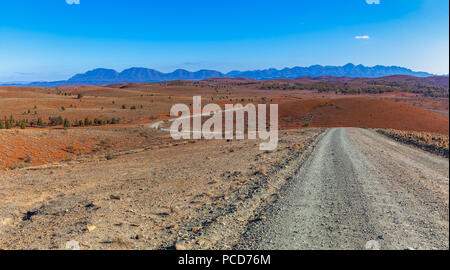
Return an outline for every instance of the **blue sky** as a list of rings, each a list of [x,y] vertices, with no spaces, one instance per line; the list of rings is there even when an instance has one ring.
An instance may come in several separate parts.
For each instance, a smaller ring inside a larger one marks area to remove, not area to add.
[[[223,71],[308,66],[313,64],[332,65],[343,65],[349,62],[367,65],[396,65],[439,74],[449,74],[449,0],[275,0],[271,1],[219,0],[164,1],[146,0],[16,0],[12,1],[0,0],[0,81],[60,80],[97,67],[113,68],[119,71],[132,66],[153,68],[165,72],[180,68],[191,70],[212,69]],[[67,4],[72,1],[80,4]]]

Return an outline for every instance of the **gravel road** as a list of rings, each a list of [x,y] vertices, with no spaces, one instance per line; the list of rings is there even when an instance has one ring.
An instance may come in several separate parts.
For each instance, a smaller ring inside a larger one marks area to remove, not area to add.
[[[381,249],[449,249],[449,165],[448,160],[409,146],[398,143],[371,130],[352,128],[335,128],[327,131],[320,140],[310,156],[299,170],[293,180],[284,187],[278,200],[263,212],[259,221],[251,222],[235,248],[258,249],[365,249],[367,241],[376,240]]]

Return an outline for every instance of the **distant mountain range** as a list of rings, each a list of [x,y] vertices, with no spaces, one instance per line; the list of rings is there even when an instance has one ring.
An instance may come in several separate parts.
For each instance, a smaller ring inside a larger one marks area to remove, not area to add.
[[[371,67],[367,67],[362,65],[355,65],[350,63],[343,66],[327,66],[315,65],[308,67],[301,67],[285,68],[280,70],[272,68],[263,70],[243,71],[232,71],[226,74],[213,70],[200,70],[195,72],[191,72],[181,69],[176,70],[170,73],[163,73],[153,69],[132,67],[121,72],[110,69],[99,68],[80,74],[78,74],[65,81],[43,82],[35,82],[27,84],[7,84],[10,85],[31,86],[44,87],[55,87],[65,85],[100,85],[131,82],[136,83],[147,83],[177,80],[200,80],[214,78],[246,78],[260,80],[285,79],[295,79],[305,77],[315,77],[328,76],[339,77],[362,78],[372,78],[396,75],[406,75],[420,77],[434,76],[433,74],[422,72],[416,72],[406,68],[395,66],[385,66],[379,65]]]

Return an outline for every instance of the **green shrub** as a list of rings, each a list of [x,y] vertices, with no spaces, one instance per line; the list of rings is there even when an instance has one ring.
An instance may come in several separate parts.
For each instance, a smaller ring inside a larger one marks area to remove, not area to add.
[[[64,127],[64,128],[68,128],[71,127],[71,123],[70,120],[66,119],[65,118],[63,123]]]

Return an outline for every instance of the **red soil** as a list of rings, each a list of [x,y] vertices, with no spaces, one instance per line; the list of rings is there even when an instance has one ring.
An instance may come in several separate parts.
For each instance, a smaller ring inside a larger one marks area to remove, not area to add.
[[[400,130],[420,131],[433,132],[443,134],[449,134],[449,118],[442,115],[409,105],[384,100],[367,98],[348,98],[328,99],[306,99],[293,102],[288,102],[279,105],[280,126],[286,128],[297,128],[302,126],[321,127],[358,127],[381,128],[392,128]]]

